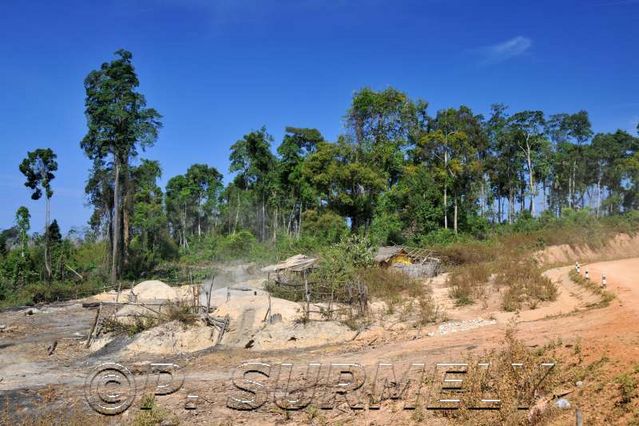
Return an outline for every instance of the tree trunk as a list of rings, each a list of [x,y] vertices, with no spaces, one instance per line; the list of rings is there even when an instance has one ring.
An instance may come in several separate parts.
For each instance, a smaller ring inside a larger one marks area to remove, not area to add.
[[[278,209],[279,208],[275,207],[273,222],[272,239],[272,240],[274,244],[277,240],[278,214]]]
[[[49,248],[49,233],[50,211],[50,198],[46,195],[45,204],[45,231],[44,235],[45,239],[44,250],[44,256],[46,273],[48,282],[51,283],[51,278],[52,274],[50,257]]]
[[[111,283],[114,287],[116,283],[118,274],[118,264],[119,252],[118,254],[120,239],[120,229],[119,231],[120,223],[120,198],[119,200],[120,185],[119,181],[120,167],[119,159],[114,154],[114,169],[115,173],[114,180],[114,213],[112,233],[113,234],[112,243],[112,254],[111,277]]]
[[[261,241],[265,241],[266,239],[266,223],[265,204],[264,195],[262,195],[261,210],[262,221],[261,228]]]
[[[304,205],[303,207],[303,200],[300,204],[300,209],[298,226],[297,235],[297,239],[299,239],[301,235],[302,229],[302,218]]]
[[[235,221],[233,229],[233,234],[237,233],[236,232],[239,220],[240,200],[240,196],[238,191],[237,196],[237,203],[236,210]]]
[[[596,213],[596,217],[600,216],[601,196],[601,171],[598,176],[597,187],[597,194]]]
[[[529,178],[530,200],[530,213],[534,218],[535,212],[535,205],[534,201],[535,193],[534,174],[531,157],[531,148],[527,142],[527,159]]]
[[[445,182],[444,185],[444,229],[448,229],[447,208],[447,182]],[[448,154],[445,150],[444,154],[445,174],[447,174],[447,170]]]
[[[514,203],[514,191],[512,187],[509,190],[509,205],[508,210],[509,208],[508,215],[508,220],[509,224],[513,224],[514,210],[515,210]]]
[[[120,256],[121,258],[119,265],[121,269],[125,267],[128,263],[128,250],[130,241],[129,226],[129,222],[130,220],[128,211],[129,199],[128,201],[129,194],[127,193],[128,189],[128,185],[125,185],[123,189],[125,191],[125,195],[123,196],[122,221],[122,243]]]
[[[457,197],[454,197],[454,231],[456,235],[458,232],[458,202]]]
[[[184,249],[188,249],[187,228],[187,206],[185,201],[182,216],[182,231],[183,235],[182,240],[182,244]]]

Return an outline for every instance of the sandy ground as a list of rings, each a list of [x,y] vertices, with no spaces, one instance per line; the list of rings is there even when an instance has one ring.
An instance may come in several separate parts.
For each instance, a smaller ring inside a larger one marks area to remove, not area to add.
[[[582,341],[587,358],[609,357],[619,369],[639,363],[639,257],[584,265],[596,281],[604,272],[608,279],[608,289],[618,296],[605,308],[588,307],[597,301],[597,296],[571,282],[568,276],[569,267],[554,268],[545,273],[558,284],[560,291],[557,301],[540,305],[537,309],[513,313],[499,312],[495,300],[465,308],[454,308],[446,299],[441,280],[433,284],[433,297],[446,306],[449,322],[463,323],[482,318],[480,325],[445,334],[437,333],[439,325],[420,328],[398,323],[394,328],[374,327],[338,344],[331,342],[330,335],[324,345],[307,348],[293,347],[278,349],[265,340],[253,348],[225,348],[161,361],[176,362],[184,368],[185,380],[183,389],[171,395],[159,397],[159,403],[179,413],[183,424],[243,424],[308,423],[310,414],[306,411],[286,413],[269,401],[255,411],[237,411],[226,407],[228,397],[237,391],[232,384],[233,372],[242,362],[255,361],[272,364],[287,362],[302,366],[311,362],[328,363],[358,363],[371,373],[379,362],[390,362],[401,365],[416,362],[427,363],[462,361],[468,354],[479,354],[500,346],[506,329],[513,321],[517,323],[517,336],[533,348],[560,339],[568,346]],[[95,354],[83,348],[78,335],[88,333],[94,313],[82,308],[78,302],[56,306],[50,306],[31,316],[20,310],[0,313],[0,323],[7,326],[0,334],[0,389],[5,396],[5,403],[38,399],[38,390],[48,385],[54,385],[57,393],[66,403],[80,407],[85,406],[82,384],[89,370],[100,361],[116,361],[128,365],[159,359],[134,357],[121,359],[111,359],[109,354]],[[408,424],[415,421],[410,412],[399,411],[391,404],[378,410],[349,411],[342,408],[323,412],[320,417],[329,423],[380,424]],[[596,405],[597,390],[585,387],[592,395],[593,405],[581,407],[587,424],[628,424],[626,419],[612,419]],[[199,395],[198,410],[183,410],[187,394]],[[116,420],[124,423],[136,414],[130,410]],[[574,418],[566,415],[556,424],[574,424]],[[47,349],[56,340],[58,346],[51,356]],[[442,419],[429,417],[429,424],[436,424]],[[281,326],[282,332],[289,333],[294,329]]]

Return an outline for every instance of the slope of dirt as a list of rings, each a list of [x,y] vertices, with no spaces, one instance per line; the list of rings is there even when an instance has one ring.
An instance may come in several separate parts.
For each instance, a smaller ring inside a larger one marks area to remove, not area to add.
[[[592,248],[587,245],[576,246],[565,244],[548,247],[533,254],[533,258],[543,265],[560,265],[577,261],[583,262],[588,261],[628,258],[639,256],[639,234],[632,236],[623,233],[617,235],[608,241],[601,247]]]

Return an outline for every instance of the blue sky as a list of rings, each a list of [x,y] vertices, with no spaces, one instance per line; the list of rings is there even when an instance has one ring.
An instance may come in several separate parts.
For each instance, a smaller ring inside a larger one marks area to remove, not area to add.
[[[279,143],[286,125],[315,127],[332,140],[343,130],[343,118],[353,92],[366,85],[380,90],[390,85],[429,102],[431,114],[443,107],[466,104],[478,112],[487,112],[491,103],[502,102],[514,110],[541,109],[549,113],[589,110],[595,131],[631,130],[639,118],[639,0],[549,1],[435,0],[76,0],[2,0],[0,8],[0,228],[12,227],[16,208],[25,204],[32,212],[32,231],[42,228],[44,203],[31,201],[17,166],[28,150],[49,146],[58,154],[59,170],[53,186],[52,214],[65,230],[85,225],[90,213],[83,191],[90,163],[78,145],[86,130],[83,81],[87,73],[109,59],[117,48],[131,49],[147,102],[165,116],[158,144],[142,155],[160,161],[164,169],[163,184],[173,175],[184,173],[191,163],[207,163],[228,174],[228,147],[245,133],[265,125]]]

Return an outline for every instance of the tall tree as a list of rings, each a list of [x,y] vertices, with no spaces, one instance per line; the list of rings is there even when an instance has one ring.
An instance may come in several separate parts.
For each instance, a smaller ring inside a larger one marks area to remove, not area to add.
[[[192,187],[196,205],[195,212],[196,210],[197,236],[201,236],[203,226],[212,226],[217,219],[219,212],[219,207],[218,205],[221,191],[223,187],[222,180],[223,176],[216,168],[203,164],[194,164],[187,169],[186,177]]]
[[[525,159],[526,168],[526,172],[528,179],[529,211],[534,217],[535,213],[535,198],[537,194],[535,179],[537,175],[536,167],[537,163],[542,161],[540,157],[543,152],[547,152],[544,145],[549,145],[545,137],[545,121],[543,111],[523,111],[515,114],[509,120],[513,131],[515,140]]]
[[[250,132],[231,146],[230,163],[230,173],[237,173],[234,180],[238,188],[252,192],[255,198],[256,214],[258,218],[258,233],[262,241],[266,239],[266,212],[267,198],[274,193],[275,173],[277,160],[269,148],[273,140],[264,127],[257,131]]]
[[[178,175],[171,178],[167,184],[166,193],[166,204],[169,215],[169,221],[174,235],[182,248],[188,248],[188,237],[194,235],[200,236],[217,223],[220,213],[220,200],[223,187],[222,176],[216,169],[205,164],[195,164],[190,166],[185,175]]]
[[[53,191],[51,186],[51,182],[55,177],[54,173],[59,168],[56,159],[56,154],[49,148],[28,152],[27,156],[22,162],[19,167],[20,171],[25,175],[26,179],[25,185],[32,190],[31,198],[38,201],[44,193],[45,197],[45,204],[44,257],[47,279],[50,280],[52,272],[49,251],[49,245],[48,232],[50,216],[50,200],[53,195]]]
[[[298,238],[302,230],[302,218],[305,207],[317,207],[308,205],[313,203],[313,191],[308,181],[303,174],[303,168],[304,162],[308,156],[316,151],[318,144],[325,140],[317,129],[286,127],[286,133],[277,151],[280,156],[278,175],[279,185],[284,200],[280,200],[283,208],[291,212],[287,215],[286,228],[289,234],[294,230]]]
[[[554,144],[556,153],[556,158],[554,162],[554,169],[555,181],[553,185],[553,198],[558,205],[556,210],[561,211],[562,204],[571,208],[575,207],[578,200],[583,205],[588,164],[585,160],[586,156],[586,149],[584,145],[593,134],[587,111],[580,111],[573,114],[556,114],[550,117],[547,124],[547,132]]]
[[[30,215],[29,210],[24,206],[20,206],[16,212],[16,225],[18,229],[20,243],[21,249],[21,256],[24,257],[28,242],[28,232],[30,229]]]
[[[164,206],[164,194],[156,181],[161,177],[162,172],[159,162],[143,159],[139,165],[131,168],[131,178],[129,183],[131,195],[129,204],[127,208],[130,218],[130,230],[129,234],[131,238],[130,253],[127,270],[134,273],[152,268],[158,262],[175,254],[174,246],[168,235],[168,221]]]
[[[188,220],[192,215],[194,204],[194,189],[191,183],[185,175],[178,175],[173,177],[168,181],[166,189],[166,205],[169,221],[171,225],[173,234],[176,238],[180,246],[185,249],[188,248],[188,233],[189,225]]]
[[[389,88],[378,92],[367,87],[354,94],[345,122],[352,133],[352,141],[357,145],[355,161],[362,161],[370,164],[386,176],[389,186],[396,183],[403,168],[405,148],[414,143],[420,130],[425,124],[427,117],[426,113],[427,103],[421,100],[413,101],[404,93],[393,88]]]
[[[443,216],[444,228],[448,230],[448,214],[449,192],[452,198],[453,210],[453,230],[458,233],[459,212],[461,203],[467,206],[473,204],[474,198],[471,193],[471,188],[473,181],[481,177],[481,165],[478,155],[478,148],[484,145],[483,136],[479,117],[475,116],[468,107],[462,106],[458,109],[450,108],[439,112],[429,125],[429,131],[424,133],[418,141],[415,154],[415,158],[425,166],[433,168],[436,179],[440,185],[443,196]]]
[[[303,170],[304,175],[320,198],[319,205],[325,205],[334,211],[350,219],[352,231],[356,231],[363,227],[368,227],[372,219],[377,198],[384,190],[386,186],[386,179],[383,173],[369,164],[358,160],[358,147],[342,136],[337,143],[322,142],[318,144],[317,150],[306,159]]]
[[[135,90],[140,84],[132,62],[132,53],[121,49],[116,52],[117,59],[107,63],[103,63],[100,69],[90,72],[84,83],[86,94],[85,102],[88,131],[82,141],[81,146],[89,158],[95,162],[110,157],[113,170],[113,213],[111,242],[112,248],[111,281],[114,285],[118,277],[121,257],[120,246],[123,240],[122,214],[121,171],[128,172],[130,159],[136,156],[139,148],[143,149],[155,143],[161,123],[161,116],[155,109],[146,107],[145,97]]]

